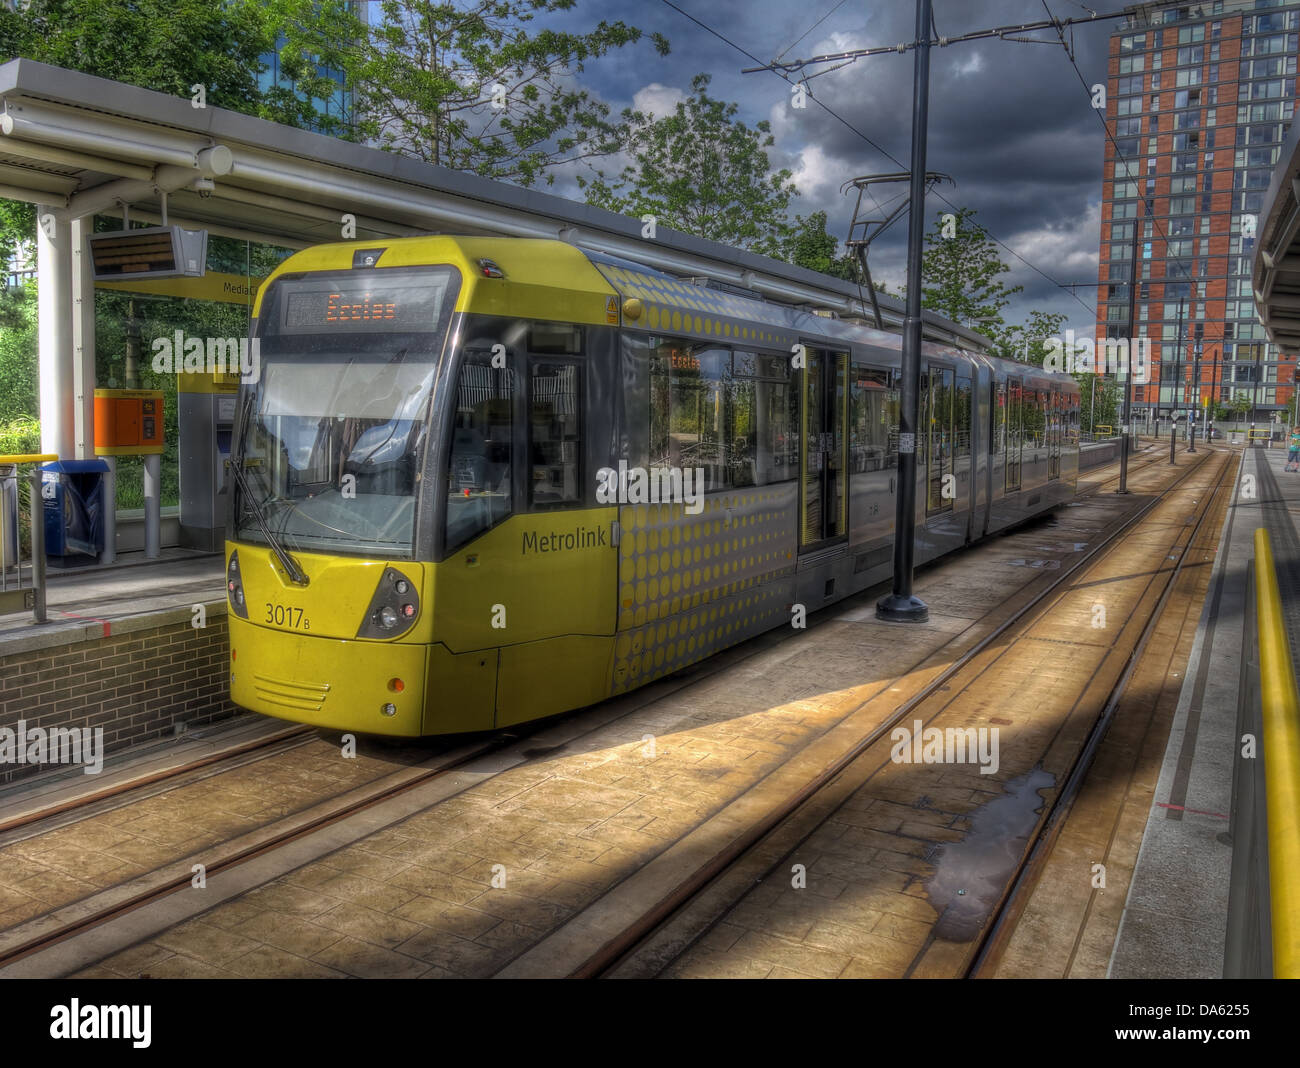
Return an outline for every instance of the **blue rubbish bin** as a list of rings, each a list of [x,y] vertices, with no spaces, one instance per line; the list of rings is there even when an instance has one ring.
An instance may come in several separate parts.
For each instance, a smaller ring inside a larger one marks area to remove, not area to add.
[[[49,563],[55,566],[72,566],[83,565],[97,559],[104,546],[103,501],[104,476],[108,471],[108,464],[100,459],[48,463],[42,469],[42,494],[46,550]]]

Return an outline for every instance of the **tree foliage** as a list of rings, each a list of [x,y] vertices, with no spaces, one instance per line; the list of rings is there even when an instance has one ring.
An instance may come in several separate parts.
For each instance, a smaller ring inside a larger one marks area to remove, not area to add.
[[[1054,313],[1032,310],[1026,323],[1006,325],[992,336],[994,354],[1007,359],[1019,360],[1041,367],[1052,348],[1047,343],[1050,338],[1061,338],[1067,316],[1061,313]],[[982,329],[977,325],[975,329]]]
[[[692,95],[677,104],[672,115],[659,117],[626,110],[623,114],[630,127],[632,161],[619,176],[608,181],[602,172],[595,179],[579,178],[587,202],[628,216],[654,216],[655,226],[666,226],[713,241],[779,258],[793,232],[787,216],[791,196],[797,194],[788,169],[772,172],[766,150],[774,144],[769,122],[761,121],[752,129],[736,119],[737,106],[708,96],[709,76],[701,73],[692,80]]]
[[[331,121],[318,110],[319,102],[285,84],[262,88],[258,78],[267,68],[261,57],[276,50],[276,29],[270,8],[252,0],[231,0],[215,4],[207,0],[133,0],[128,4],[101,0],[31,0],[21,12],[0,5],[0,61],[22,57],[190,99],[195,85],[204,85],[207,105],[243,112],[293,126],[321,127]],[[35,213],[31,204],[0,200],[0,263],[10,259],[18,243],[35,237]]]
[[[855,259],[849,254],[839,254],[840,241],[827,231],[827,212],[819,211],[806,218],[798,216],[783,249],[783,257],[790,263],[840,279],[857,282],[861,273]],[[877,289],[883,290],[883,286],[877,285]]]
[[[33,281],[22,287],[8,291],[0,284],[0,424],[6,424],[23,417],[34,417],[39,411],[38,377],[35,354],[37,339],[37,311],[36,288]]]
[[[975,210],[962,208],[947,220],[940,214],[933,230],[926,234],[922,268],[922,304],[954,321],[986,334],[997,343],[1005,324],[1001,314],[1013,295],[1022,291],[1023,286],[1007,287],[999,278],[1011,270],[999,257],[994,243],[983,229],[974,222]]]
[[[357,137],[431,163],[523,185],[553,181],[556,165],[616,152],[626,136],[625,124],[610,119],[608,107],[575,83],[586,62],[642,40],[642,31],[621,21],[601,21],[583,33],[529,26],[539,16],[571,11],[577,0],[471,0],[466,4],[427,0],[385,0],[371,5],[369,25],[358,19],[345,0],[268,0],[267,8],[285,32],[280,61],[306,80],[320,66],[341,71],[354,97]],[[668,41],[660,34],[648,37],[661,55],[669,51]]]

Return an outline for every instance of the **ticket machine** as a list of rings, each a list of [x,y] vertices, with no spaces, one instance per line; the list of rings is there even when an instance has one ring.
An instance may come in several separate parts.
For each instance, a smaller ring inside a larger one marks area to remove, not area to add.
[[[145,547],[147,557],[154,558],[160,554],[161,506],[161,456],[165,448],[164,421],[164,395],[160,390],[96,389],[94,395],[94,453],[105,462],[102,562],[113,562],[116,551],[116,458],[120,456],[142,456],[144,460]]]
[[[226,514],[228,498],[228,468],[239,378],[237,373],[232,375],[184,373],[178,376],[179,471],[180,489],[180,545],[209,552],[223,551],[226,534]]]

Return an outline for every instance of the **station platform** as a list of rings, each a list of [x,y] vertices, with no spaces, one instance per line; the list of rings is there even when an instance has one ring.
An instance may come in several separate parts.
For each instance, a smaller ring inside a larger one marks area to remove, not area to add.
[[[105,634],[104,625],[124,620],[222,599],[224,564],[222,554],[201,553],[182,549],[164,549],[156,559],[148,559],[143,552],[120,553],[113,564],[47,570],[47,606],[49,623],[35,628],[28,612],[0,615],[0,657],[13,648],[31,647],[30,639],[39,635],[43,642],[74,640],[78,633]]]
[[[1243,866],[1259,859],[1236,856],[1238,893],[1233,895],[1234,855],[1248,846],[1232,816],[1242,798],[1234,795],[1234,769],[1241,751],[1243,705],[1259,668],[1254,645],[1256,622],[1251,593],[1255,529],[1268,528],[1277,565],[1293,663],[1300,664],[1300,475],[1285,471],[1286,449],[1257,447],[1244,450],[1235,499],[1223,531],[1208,597],[1200,617],[1141,842],[1141,847],[1108,976],[1115,978],[1221,978],[1242,974],[1241,948],[1227,945],[1227,932],[1252,922],[1240,912],[1268,910],[1267,896],[1242,890]],[[1194,901],[1188,898],[1188,886],[1202,888]]]

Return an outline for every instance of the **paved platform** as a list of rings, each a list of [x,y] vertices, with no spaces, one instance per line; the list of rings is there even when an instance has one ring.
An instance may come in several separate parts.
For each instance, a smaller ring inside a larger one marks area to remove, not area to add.
[[[1234,846],[1229,827],[1233,805],[1233,773],[1239,750],[1238,717],[1244,672],[1258,671],[1251,663],[1253,613],[1248,612],[1247,591],[1253,557],[1253,534],[1260,525],[1269,527],[1279,568],[1293,657],[1300,646],[1300,556],[1296,536],[1300,525],[1300,474],[1284,472],[1285,450],[1253,448],[1244,450],[1235,498],[1222,534],[1215,571],[1197,632],[1108,973],[1111,978],[1218,978],[1224,975]],[[1199,888],[1195,898],[1187,893],[1189,885]]]
[[[47,607],[49,622],[43,626],[34,625],[30,611],[0,615],[0,656],[9,654],[38,638],[41,646],[107,634],[103,624],[130,618],[188,608],[194,604],[223,600],[224,555],[165,549],[160,559],[148,560],[142,552],[120,554],[113,565],[68,569],[50,568],[47,573]]]

